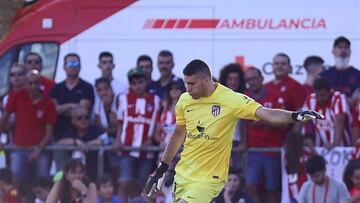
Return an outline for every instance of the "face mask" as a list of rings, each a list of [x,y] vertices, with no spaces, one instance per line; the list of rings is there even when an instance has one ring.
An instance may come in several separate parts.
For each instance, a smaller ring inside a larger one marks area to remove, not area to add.
[[[335,60],[335,64],[336,68],[340,69],[344,69],[348,68],[350,60],[350,58],[349,57],[345,58],[336,57]]]

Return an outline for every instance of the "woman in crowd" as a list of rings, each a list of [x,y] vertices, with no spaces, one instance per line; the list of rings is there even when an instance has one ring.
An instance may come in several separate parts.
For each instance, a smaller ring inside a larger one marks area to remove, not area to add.
[[[89,181],[86,175],[85,165],[79,160],[75,159],[71,159],[66,163],[64,168],[62,177],[55,183],[50,192],[46,200],[46,203],[58,203],[59,200],[62,203],[97,203],[97,193],[95,184]]]
[[[350,160],[346,167],[344,171],[343,180],[351,196],[351,198],[346,202],[349,203],[360,203],[360,159],[353,159],[351,160]]]

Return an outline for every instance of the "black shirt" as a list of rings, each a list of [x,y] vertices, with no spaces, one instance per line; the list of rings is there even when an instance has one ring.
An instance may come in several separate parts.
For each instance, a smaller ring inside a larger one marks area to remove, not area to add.
[[[84,80],[80,79],[78,83],[73,89],[69,90],[66,85],[64,81],[54,86],[50,93],[50,96],[57,101],[58,105],[61,105],[69,103],[78,103],[83,99],[87,99],[94,103],[94,93],[93,88],[91,84],[84,81]],[[71,123],[71,119],[69,116],[63,115],[58,115],[58,117],[54,130],[54,137],[55,141],[57,141],[62,138],[62,137],[66,130],[70,128],[72,126]]]

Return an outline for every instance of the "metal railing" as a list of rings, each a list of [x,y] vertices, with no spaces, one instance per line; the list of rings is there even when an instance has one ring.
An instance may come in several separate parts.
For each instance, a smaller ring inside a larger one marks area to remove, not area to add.
[[[104,174],[104,158],[105,152],[110,151],[114,151],[112,147],[113,146],[105,146],[101,145],[103,146],[91,146],[93,147],[86,149],[89,151],[96,151],[98,152],[97,157],[97,176],[100,177]],[[124,146],[118,151],[121,152],[139,151],[154,152],[161,152],[165,149],[157,146],[137,147]],[[54,151],[69,151],[80,150],[80,148],[76,146],[67,145],[63,145],[53,144],[54,145],[49,145],[43,150]],[[233,147],[232,152],[244,153],[249,152],[281,152],[281,148],[248,148],[246,152],[240,152],[240,150]],[[6,151],[21,150],[32,150],[36,148],[34,147],[25,148],[12,145],[4,145],[2,149]]]

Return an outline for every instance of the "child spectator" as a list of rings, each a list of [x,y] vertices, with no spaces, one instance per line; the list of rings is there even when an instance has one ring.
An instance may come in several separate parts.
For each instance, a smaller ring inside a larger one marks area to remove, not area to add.
[[[59,179],[53,186],[46,200],[46,203],[58,203],[59,200],[62,203],[96,203],[97,201],[97,194],[96,187],[94,183],[90,182],[86,175],[86,171],[85,166],[80,160],[76,159],[71,159],[66,162],[64,167],[62,175]]]
[[[118,196],[114,195],[114,187],[111,179],[110,176],[106,175],[105,175],[101,177],[100,177],[97,182],[98,198],[98,203],[123,203],[123,201]]]
[[[46,199],[49,194],[50,191],[52,187],[52,183],[51,179],[45,178],[39,178],[34,181],[32,189],[35,194],[36,198],[34,201],[36,203],[45,203]]]
[[[92,179],[96,179],[97,169],[97,152],[93,151],[85,152],[93,146],[97,146],[107,142],[108,138],[106,133],[103,133],[103,131],[90,123],[90,116],[87,109],[83,106],[80,105],[72,111],[72,121],[73,127],[66,132],[63,137],[59,142],[59,144],[70,145],[74,145],[78,147],[82,153],[86,153],[86,167],[89,175]]]
[[[360,159],[353,159],[351,160],[350,160],[346,167],[344,171],[343,180],[349,192],[351,197],[347,202],[348,203],[360,203]]]
[[[217,196],[219,197],[214,198],[211,203],[230,203],[235,202],[248,203],[252,203],[254,202],[251,197],[246,194],[242,189],[241,184],[241,179],[239,175],[236,171],[230,170],[227,183],[225,185],[223,191]]]
[[[2,195],[0,199],[5,203],[21,203],[22,201],[22,199],[18,188],[13,185],[12,180],[12,174],[10,170],[6,168],[2,168],[1,170],[0,168],[0,195]]]

